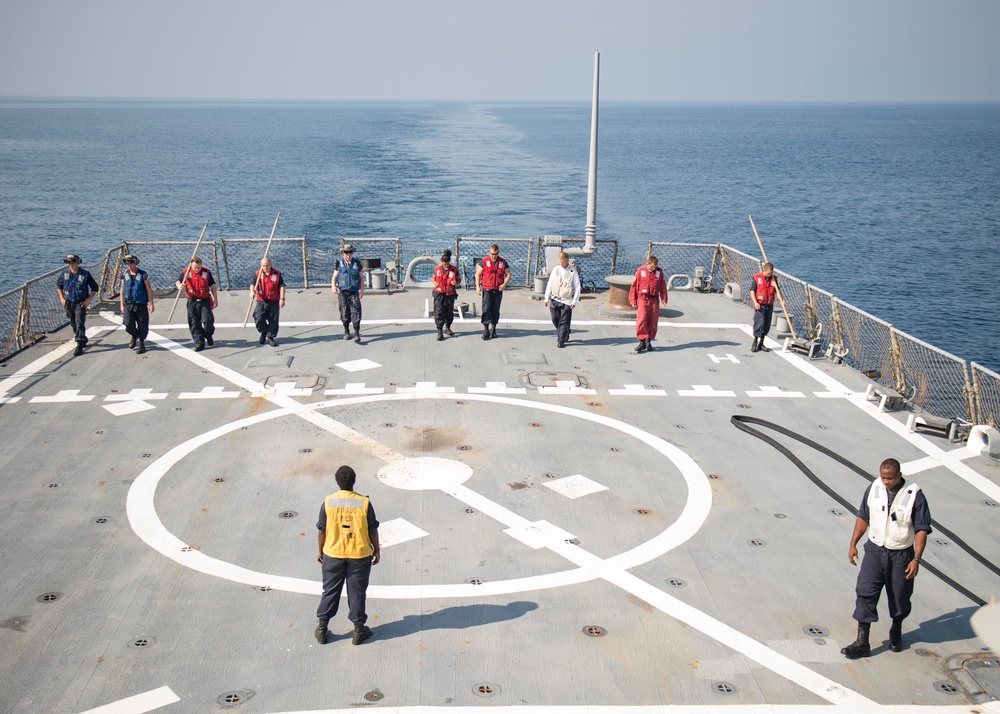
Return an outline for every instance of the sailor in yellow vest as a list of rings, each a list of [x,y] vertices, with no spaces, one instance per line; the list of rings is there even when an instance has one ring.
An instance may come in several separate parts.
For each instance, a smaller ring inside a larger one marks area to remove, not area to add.
[[[887,459],[881,463],[879,476],[867,489],[858,512],[849,547],[849,561],[855,566],[858,557],[857,544],[867,530],[868,534],[856,587],[856,607],[853,618],[858,622],[858,633],[856,641],[840,650],[849,660],[870,655],[869,631],[871,623],[878,620],[877,605],[883,586],[886,591],[890,616],[892,621],[889,631],[889,649],[894,652],[902,651],[901,623],[910,613],[913,588],[927,536],[931,532],[931,517],[926,499],[917,483],[906,483],[901,473],[900,463],[895,459]]]
[[[317,561],[322,564],[323,592],[317,612],[318,623],[314,634],[321,645],[326,643],[328,623],[338,611],[341,592],[346,581],[350,619],[354,623],[353,644],[358,646],[374,633],[366,625],[366,595],[371,567],[380,561],[380,548],[377,530],[379,523],[368,497],[354,492],[356,473],[350,466],[343,465],[336,471],[335,478],[340,490],[326,497],[321,508],[317,525],[319,550]]]

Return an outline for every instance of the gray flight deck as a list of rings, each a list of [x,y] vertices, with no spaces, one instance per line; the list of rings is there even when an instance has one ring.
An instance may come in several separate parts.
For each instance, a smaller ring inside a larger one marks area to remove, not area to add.
[[[734,427],[734,414],[770,421],[823,445],[874,474],[884,457],[896,457],[926,492],[933,516],[995,564],[1000,556],[1000,466],[948,439],[906,430],[906,411],[883,412],[864,394],[869,380],[847,366],[780,352],[750,353],[750,309],[719,294],[672,292],[652,353],[634,354],[634,323],[599,316],[606,294],[586,294],[574,313],[572,341],[558,350],[547,309],[524,288],[508,291],[497,338],[484,342],[476,315],[455,320],[455,337],[438,342],[425,312],[428,290],[366,293],[361,345],[343,340],[334,298],[328,288],[289,289],[276,348],[258,345],[253,325],[241,328],[249,293],[221,292],[215,347],[194,353],[181,307],[166,325],[171,299],[158,299],[146,355],[130,352],[118,316],[95,309],[90,316],[91,343],[83,356],[73,357],[68,327],[6,361],[0,371],[0,479],[5,506],[0,526],[0,712],[326,712],[369,708],[455,712],[474,707],[542,711],[796,712],[809,710],[994,711],[1000,664],[970,630],[974,601],[926,570],[919,574],[902,653],[889,652],[884,601],[870,657],[848,662],[839,650],[854,639],[854,568],[846,557],[855,515],[814,484],[774,447]],[[352,647],[344,609],[332,623],[329,643],[320,647],[312,634],[320,584],[315,525],[322,498],[336,489],[332,473],[344,463],[353,465],[381,520],[382,562],[374,567],[367,606],[374,638]],[[929,538],[926,562],[983,599],[1000,594],[1000,578],[937,532]],[[763,429],[786,446],[834,491],[855,505],[868,482],[809,446]],[[458,301],[477,306],[475,292],[462,290]]]

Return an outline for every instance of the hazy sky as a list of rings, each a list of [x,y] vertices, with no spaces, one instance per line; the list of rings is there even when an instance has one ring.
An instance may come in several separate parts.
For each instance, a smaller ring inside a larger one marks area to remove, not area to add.
[[[0,0],[0,96],[161,97],[187,98],[588,100],[591,92],[593,52],[601,50],[602,100],[692,101],[1000,101],[1000,0],[503,0],[156,0]]]

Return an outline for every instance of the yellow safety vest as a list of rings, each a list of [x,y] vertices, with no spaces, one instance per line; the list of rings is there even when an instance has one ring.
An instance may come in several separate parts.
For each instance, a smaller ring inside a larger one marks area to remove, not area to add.
[[[333,558],[359,559],[371,556],[375,552],[369,535],[367,518],[369,498],[351,491],[341,490],[326,497],[324,502],[326,515],[325,543],[323,549],[324,554]]]

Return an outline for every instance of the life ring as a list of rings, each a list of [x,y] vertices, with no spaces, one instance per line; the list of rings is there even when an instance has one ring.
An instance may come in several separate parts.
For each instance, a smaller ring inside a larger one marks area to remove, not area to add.
[[[415,274],[416,268],[422,265],[427,265],[436,266],[438,262],[435,258],[429,255],[423,255],[410,261],[404,276],[404,287],[409,288],[433,288],[433,277],[425,280],[418,279]]]

